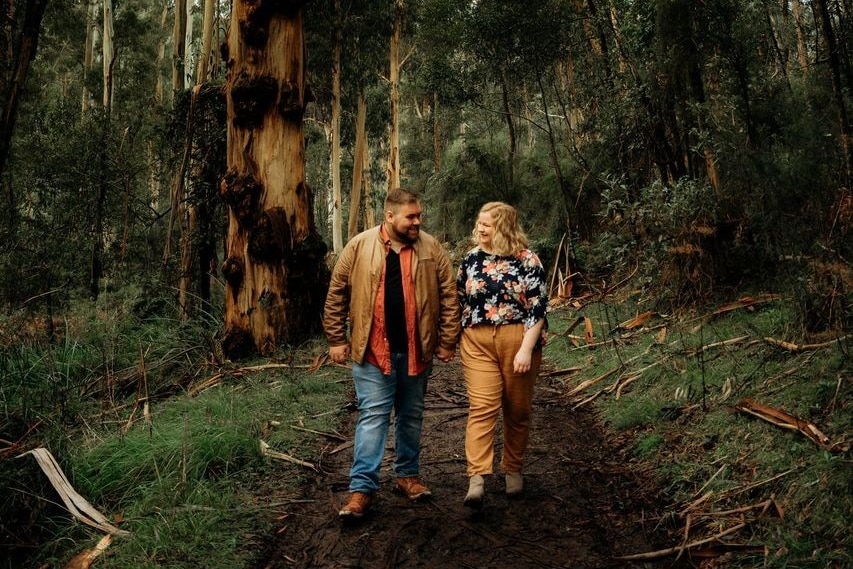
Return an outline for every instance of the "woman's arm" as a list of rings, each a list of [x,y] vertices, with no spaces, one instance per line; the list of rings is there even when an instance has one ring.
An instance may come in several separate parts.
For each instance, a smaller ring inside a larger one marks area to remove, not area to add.
[[[531,369],[532,361],[532,354],[541,333],[545,320],[540,318],[534,325],[526,329],[521,346],[514,357],[513,366],[515,373],[525,373]]]

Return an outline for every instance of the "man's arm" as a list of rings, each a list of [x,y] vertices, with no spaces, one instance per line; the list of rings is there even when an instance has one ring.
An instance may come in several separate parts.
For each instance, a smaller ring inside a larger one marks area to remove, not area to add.
[[[449,257],[441,244],[436,244],[438,252],[436,256],[439,293],[439,347],[435,354],[442,360],[442,349],[445,356],[449,358],[455,353],[456,347],[461,330],[461,317],[456,285],[456,275]]]
[[[323,324],[326,337],[330,347],[330,358],[337,363],[344,363],[349,355],[350,348],[347,336],[347,321],[349,312],[350,294],[349,276],[354,256],[352,247],[345,247],[337,261],[333,270],[325,302]]]

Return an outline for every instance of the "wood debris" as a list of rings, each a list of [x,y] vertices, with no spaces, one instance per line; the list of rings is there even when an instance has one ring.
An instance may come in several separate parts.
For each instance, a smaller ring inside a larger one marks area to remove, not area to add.
[[[755,297],[749,296],[744,296],[736,301],[722,306],[713,311],[711,315],[715,316],[741,309],[751,309],[756,305],[781,299],[783,295],[775,294],[763,294]]]
[[[622,560],[650,560],[675,555],[677,558],[686,553],[689,557],[710,557],[716,552],[718,556],[729,552],[742,552],[767,551],[766,546],[759,544],[744,544],[721,540],[733,535],[754,521],[770,513],[783,518],[783,511],[776,503],[775,496],[761,502],[724,511],[698,512],[684,514],[690,507],[684,509],[681,514],[685,516],[684,538],[681,545],[654,551],[615,557]],[[693,520],[714,519],[714,527],[725,528],[711,535],[689,541],[689,533],[694,527]],[[706,501],[704,496],[693,505]]]
[[[288,454],[273,450],[272,449],[269,444],[262,440],[259,441],[261,453],[265,456],[285,461],[308,468],[317,472],[321,472],[318,466],[310,462],[299,459]]]
[[[832,443],[827,435],[821,432],[815,424],[798,418],[782,410],[761,404],[751,398],[745,398],[735,405],[736,410],[755,416],[783,429],[798,431],[821,447],[832,452],[844,452],[850,447],[846,444],[838,443]]]
[[[106,534],[99,541],[94,548],[83,551],[74,557],[65,565],[63,569],[89,569],[96,558],[100,556],[107,548],[111,544],[112,538],[111,534]]]
[[[27,455],[32,455],[48,478],[71,514],[80,521],[92,527],[113,535],[125,535],[129,533],[116,527],[102,514],[97,510],[74,489],[52,454],[45,447],[40,447],[17,456],[17,459]]]
[[[776,346],[791,352],[799,352],[810,351],[832,346],[840,343],[846,340],[848,336],[843,336],[833,340],[825,342],[813,344],[796,344],[791,342],[780,340],[769,337],[764,338],[765,342]]]

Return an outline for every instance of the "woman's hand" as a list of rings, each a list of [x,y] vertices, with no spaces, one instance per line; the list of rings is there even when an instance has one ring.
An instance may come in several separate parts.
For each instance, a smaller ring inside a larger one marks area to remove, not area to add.
[[[532,361],[532,349],[528,349],[523,346],[516,354],[514,358],[513,365],[514,372],[521,374],[525,373],[531,369]]]

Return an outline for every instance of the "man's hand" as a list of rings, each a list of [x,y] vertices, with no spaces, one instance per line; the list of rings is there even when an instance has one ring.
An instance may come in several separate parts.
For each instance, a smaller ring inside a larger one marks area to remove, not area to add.
[[[332,361],[339,364],[344,364],[349,358],[350,353],[350,349],[349,345],[343,345],[339,346],[329,347],[329,356]]]
[[[435,355],[439,360],[446,363],[452,361],[455,355],[455,351],[439,346],[436,350]]]

